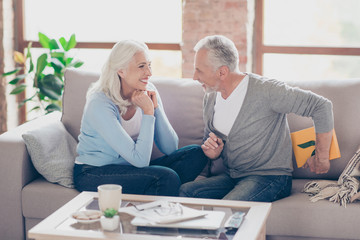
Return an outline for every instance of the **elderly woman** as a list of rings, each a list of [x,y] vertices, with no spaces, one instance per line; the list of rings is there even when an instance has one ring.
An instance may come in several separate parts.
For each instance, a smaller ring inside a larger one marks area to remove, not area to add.
[[[158,195],[177,196],[181,184],[194,180],[204,167],[207,161],[202,152],[200,146],[193,145],[178,149],[178,137],[165,115],[160,97],[154,85],[149,80],[152,73],[148,47],[143,43],[131,40],[124,40],[115,44],[102,70],[100,78],[89,89],[82,119],[77,151],[78,155],[74,167],[74,180],[76,189],[80,191],[95,191],[100,184],[118,184],[122,185],[124,193]],[[150,161],[154,141],[161,152],[165,154],[163,157]]]

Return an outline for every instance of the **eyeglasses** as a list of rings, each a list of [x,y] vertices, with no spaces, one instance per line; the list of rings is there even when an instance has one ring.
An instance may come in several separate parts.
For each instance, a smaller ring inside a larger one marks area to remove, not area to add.
[[[167,202],[163,202],[159,208],[154,209],[154,213],[155,212],[161,216],[167,216],[174,215],[178,215],[178,216],[183,214],[183,209],[180,203]]]

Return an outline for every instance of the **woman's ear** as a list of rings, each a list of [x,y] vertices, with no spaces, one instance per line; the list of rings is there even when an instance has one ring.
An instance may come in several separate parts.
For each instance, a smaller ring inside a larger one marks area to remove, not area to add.
[[[127,73],[123,70],[119,70],[117,73],[122,79],[125,78],[126,74]]]

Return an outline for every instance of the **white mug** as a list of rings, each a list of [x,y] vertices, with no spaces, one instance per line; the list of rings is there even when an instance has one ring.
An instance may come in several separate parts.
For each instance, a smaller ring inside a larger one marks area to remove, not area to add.
[[[122,187],[121,185],[113,184],[104,184],[97,187],[98,190],[99,200],[99,208],[103,213],[106,209],[110,208],[114,208],[116,210],[118,210],[121,204]]]

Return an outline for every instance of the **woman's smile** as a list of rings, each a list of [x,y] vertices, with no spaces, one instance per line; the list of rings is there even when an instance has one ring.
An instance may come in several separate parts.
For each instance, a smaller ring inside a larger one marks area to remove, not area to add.
[[[149,84],[148,83],[149,78],[145,78],[143,79],[142,79],[139,81],[145,84]]]

